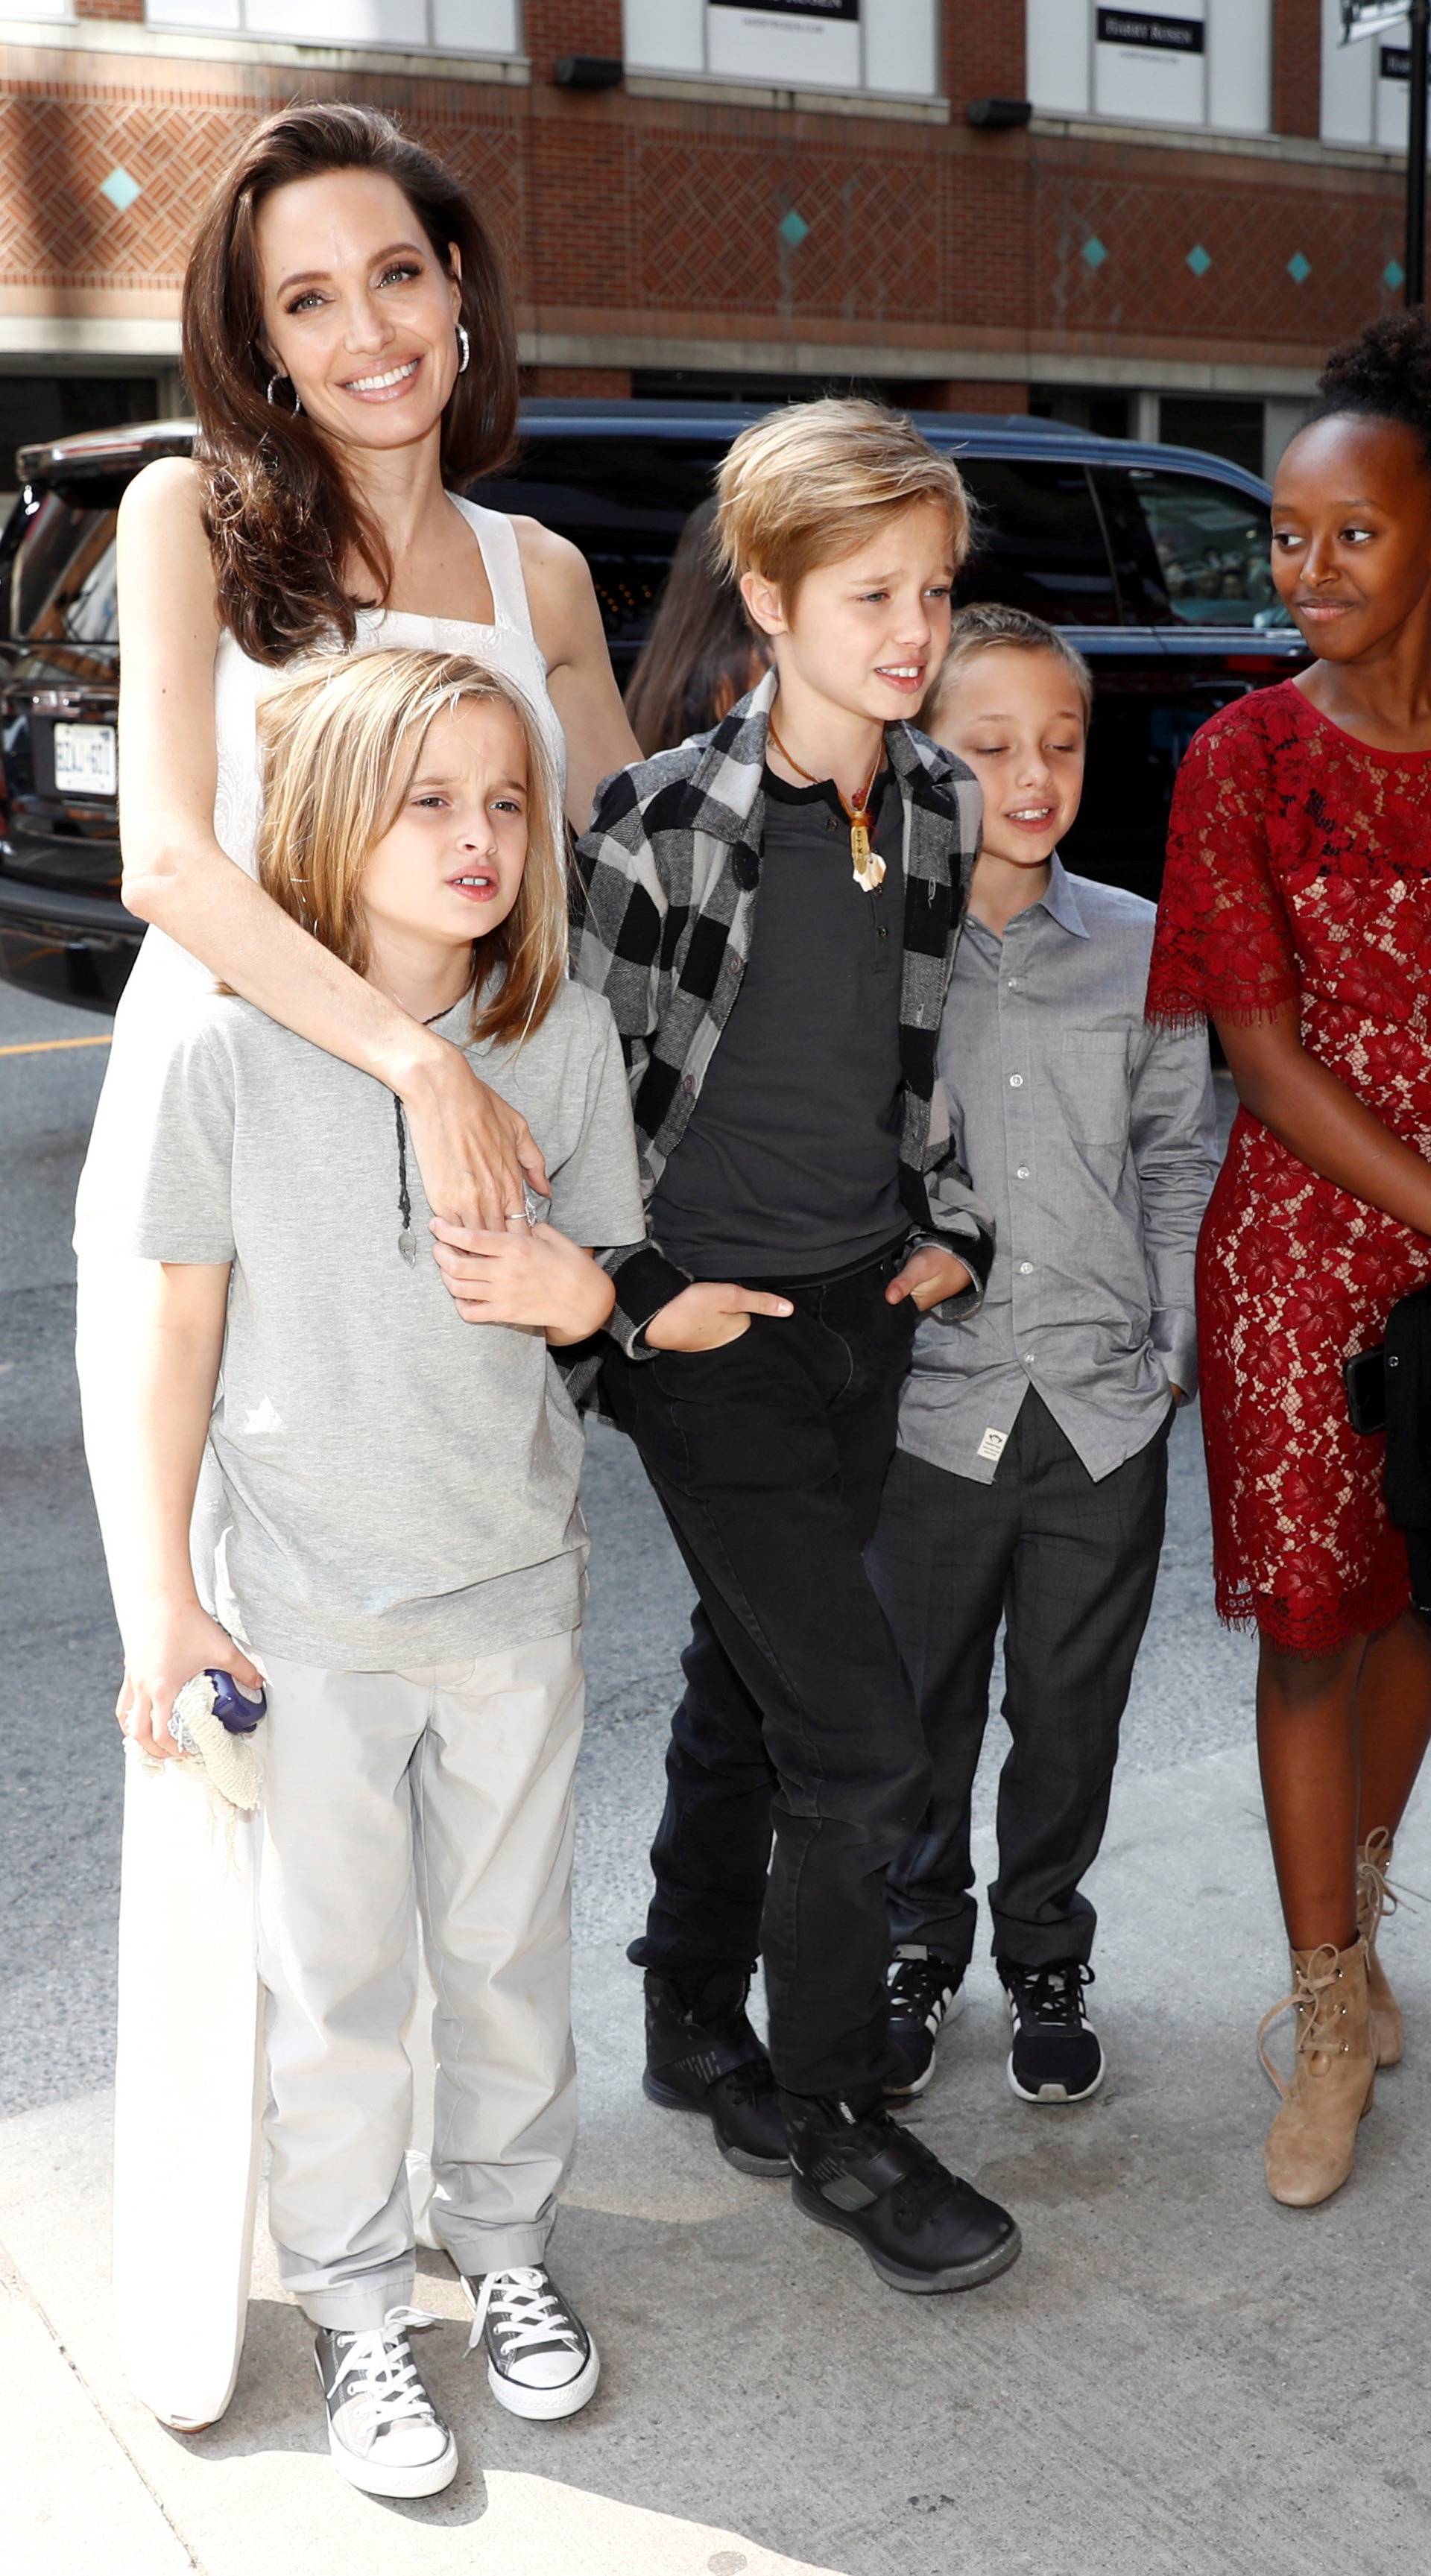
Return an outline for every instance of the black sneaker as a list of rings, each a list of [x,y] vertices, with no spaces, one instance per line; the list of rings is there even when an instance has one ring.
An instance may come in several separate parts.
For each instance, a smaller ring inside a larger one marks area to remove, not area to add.
[[[343,2477],[365,2493],[392,2498],[426,2497],[447,2488],[456,2474],[458,2459],[454,2438],[425,2389],[408,2344],[408,2328],[437,2324],[439,2319],[406,2306],[390,2310],[381,2327],[362,2331],[316,2330],[315,2361],[326,2402],[330,2452]]]
[[[945,2168],[931,2150],[878,2106],[861,2113],[841,2100],[812,2100],[781,2094],[790,2137],[794,2200],[810,2218],[854,2237],[886,2284],[907,2292],[932,2293],[971,2288],[994,2278],[1015,2261],[1022,2245],[1017,2225],[1009,2214]]]
[[[889,1967],[889,2070],[885,2092],[906,2098],[924,2091],[934,2072],[936,2041],[945,2022],[954,2020],[964,2011],[963,1973],[932,1951],[909,1949],[896,1956]]]
[[[754,2033],[745,2010],[750,1978],[737,1968],[712,1971],[694,1996],[682,1992],[674,1981],[649,1971],[644,1978],[647,2056],[642,2090],[660,2106],[708,2115],[721,2153],[737,2170],[759,2176],[781,2176],[790,2170],[789,2146],[768,2056]]]
[[[1013,2027],[1013,2042],[1007,2069],[1009,2085],[1018,2098],[1035,2103],[1066,2104],[1090,2098],[1104,2081],[1105,2060],[1097,2034],[1086,2018],[1083,1989],[1094,1981],[1094,1971],[1079,1960],[1065,1960],[1030,1969],[1001,1958],[996,1963],[1005,1990]]]
[[[468,2353],[482,2345],[486,2350],[490,2391],[507,2411],[532,2420],[556,2420],[578,2413],[595,2393],[601,2366],[594,2342],[543,2266],[529,2266],[462,2278],[462,2287],[474,2315]]]

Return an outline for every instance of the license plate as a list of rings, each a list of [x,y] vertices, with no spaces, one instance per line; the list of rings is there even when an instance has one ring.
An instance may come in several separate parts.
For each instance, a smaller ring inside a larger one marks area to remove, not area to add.
[[[114,726],[57,721],[53,729],[54,774],[57,793],[114,796],[117,792],[117,740]]]

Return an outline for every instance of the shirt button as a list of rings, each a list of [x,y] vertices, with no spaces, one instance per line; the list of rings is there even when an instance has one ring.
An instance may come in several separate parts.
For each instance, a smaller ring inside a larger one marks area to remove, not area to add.
[[[1007,989],[1014,991],[1020,989],[1020,979],[1012,976],[1007,979]]]
[[[1031,1352],[1024,1354],[1024,1363],[1026,1367],[1033,1368],[1035,1361],[1035,1355]]]
[[[877,926],[876,935],[881,942],[887,939],[887,931],[886,926]]]
[[[1019,1262],[1018,1268],[1021,1275],[1032,1275],[1034,1265],[1027,1261]]]
[[[1029,1167],[1017,1167],[1016,1175],[1020,1180],[1024,1180],[1031,1176]]]
[[[1018,1088],[1023,1086],[1024,1078],[1020,1075],[1014,1074],[1009,1077],[1010,1087]]]

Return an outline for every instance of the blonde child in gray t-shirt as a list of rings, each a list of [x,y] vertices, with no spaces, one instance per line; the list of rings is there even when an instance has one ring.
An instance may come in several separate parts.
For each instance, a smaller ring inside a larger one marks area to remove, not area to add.
[[[548,2419],[577,2412],[597,2385],[596,2346],[545,2268],[545,2249],[575,2133],[569,2009],[571,1786],[584,1706],[580,1645],[586,1542],[577,1497],[583,1437],[549,1348],[583,1340],[606,1322],[612,1283],[583,1246],[633,1240],[643,1218],[621,1049],[606,1004],[565,979],[565,904],[557,800],[527,703],[507,681],[456,655],[377,650],[281,679],[260,710],[266,791],[260,881],[320,943],[457,1046],[526,1118],[547,1162],[550,1216],[455,1241],[429,1212],[399,1101],[370,1077],[219,992],[176,1027],[138,1138],[140,1179],[120,1249],[153,1266],[132,1381],[133,1515],[113,1578],[126,1658],[120,1724],[151,1758],[180,1759],[167,1720],[183,1683],[212,1668],[268,1693],[257,1934],[267,2010],[271,2219],[284,2280],[313,2323],[333,2458],[350,2482],[378,2495],[428,2495],[456,2474],[456,2448],[411,2356],[414,2239],[405,2168],[413,2078],[404,2050],[419,1911],[438,2001],[434,2226],[464,2281],[494,2395],[514,2413]]]

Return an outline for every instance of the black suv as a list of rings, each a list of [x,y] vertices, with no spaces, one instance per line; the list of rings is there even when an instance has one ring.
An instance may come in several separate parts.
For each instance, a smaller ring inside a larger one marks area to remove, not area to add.
[[[961,578],[960,596],[1016,604],[1064,627],[1092,662],[1098,688],[1086,795],[1067,855],[1082,872],[1157,896],[1172,778],[1192,732],[1220,705],[1301,665],[1306,653],[1271,588],[1267,487],[1232,464],[1192,451],[1115,441],[1028,419],[923,415],[918,424],[935,445],[954,449],[979,512],[979,548]],[[188,450],[193,428],[175,421],[68,438],[19,452],[21,495],[0,539],[0,569],[9,579],[8,643],[0,647],[0,726],[7,810],[0,852],[0,974],[31,989],[108,1009],[119,996],[142,928],[120,904],[117,836],[115,515],[125,483],[153,456]],[[546,401],[524,407],[519,461],[474,496],[535,518],[571,537],[590,560],[618,679],[625,684],[686,516],[705,498],[727,443],[758,411],[696,403]]]

